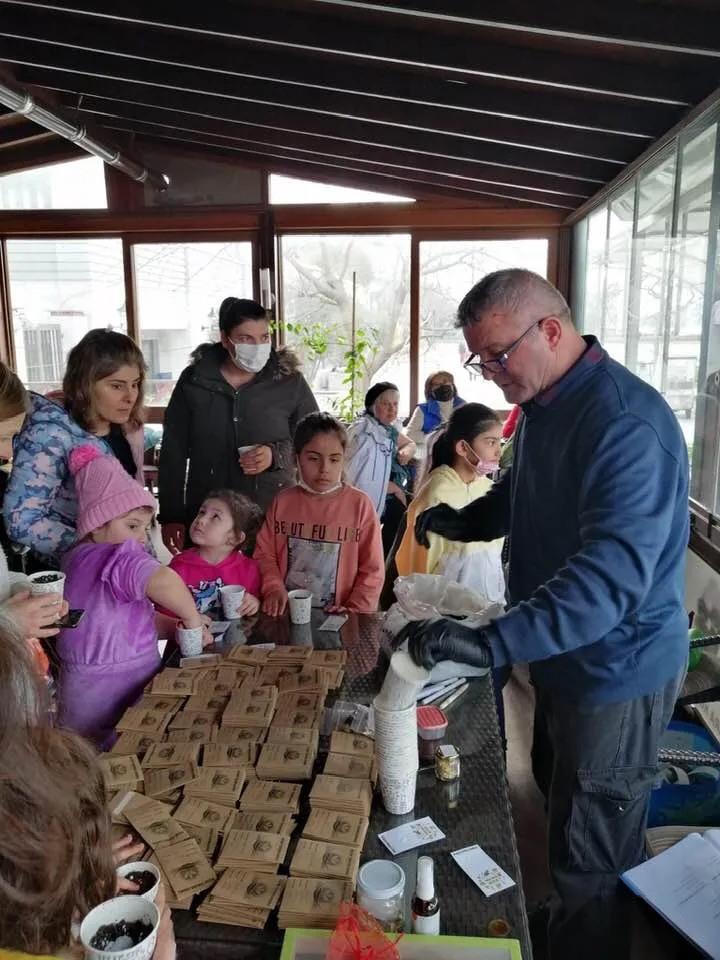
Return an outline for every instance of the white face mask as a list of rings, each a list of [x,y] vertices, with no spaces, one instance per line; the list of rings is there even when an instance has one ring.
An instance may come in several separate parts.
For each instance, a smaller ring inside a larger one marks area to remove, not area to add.
[[[298,481],[297,485],[309,493],[316,496],[324,496],[335,492],[343,486],[342,478],[335,484],[324,490],[319,491],[314,489],[305,482],[302,473],[299,463],[297,463]]]
[[[465,445],[467,449],[475,459],[475,463],[466,456],[462,457],[476,473],[480,477],[493,473],[497,470],[499,466],[497,462],[485,461],[479,458],[475,452],[466,442]]]
[[[256,373],[260,372],[266,365],[270,357],[272,347],[270,343],[256,344],[235,343],[231,341],[234,351],[234,355],[231,354],[231,358],[237,367],[245,372]]]

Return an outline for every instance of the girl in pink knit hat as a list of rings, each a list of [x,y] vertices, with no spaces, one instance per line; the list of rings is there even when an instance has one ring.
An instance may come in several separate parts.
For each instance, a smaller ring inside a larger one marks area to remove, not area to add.
[[[191,594],[177,573],[159,563],[144,548],[146,533],[155,511],[154,497],[126,472],[119,460],[89,445],[73,449],[69,458],[78,502],[77,545],[68,552],[62,565],[66,575],[65,596],[72,609],[85,609],[85,615],[77,629],[61,631],[57,648],[61,662],[58,680],[58,722],[93,740],[102,751],[110,748],[116,739],[114,728],[126,709],[140,697],[146,684],[160,668],[154,603],[173,612],[185,627],[194,628],[204,625]]]

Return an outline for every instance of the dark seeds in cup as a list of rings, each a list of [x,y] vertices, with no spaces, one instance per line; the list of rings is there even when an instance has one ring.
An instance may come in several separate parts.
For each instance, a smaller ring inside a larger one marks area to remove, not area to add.
[[[117,922],[101,926],[91,939],[90,944],[94,949],[106,952],[117,953],[138,945],[152,933],[152,925],[142,920],[132,921],[121,920]]]
[[[135,891],[135,895],[141,895],[148,892],[156,883],[156,877],[151,871],[139,871],[133,871],[125,875],[126,879],[138,885],[139,889]]]
[[[39,584],[48,584],[57,582],[62,578],[57,574],[49,574],[34,578],[32,582]]]

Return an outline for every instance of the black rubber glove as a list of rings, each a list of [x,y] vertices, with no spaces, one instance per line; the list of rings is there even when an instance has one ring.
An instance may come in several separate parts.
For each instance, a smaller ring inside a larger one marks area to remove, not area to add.
[[[455,540],[460,539],[467,525],[462,519],[459,512],[447,504],[441,503],[424,511],[416,518],[415,527],[415,536],[418,543],[425,548],[430,548],[428,533],[435,533],[449,540]]]
[[[408,651],[414,662],[430,671],[439,661],[452,660],[483,668],[492,667],[492,656],[485,631],[473,629],[451,619],[413,621],[406,625],[395,640],[399,644],[408,639]]]

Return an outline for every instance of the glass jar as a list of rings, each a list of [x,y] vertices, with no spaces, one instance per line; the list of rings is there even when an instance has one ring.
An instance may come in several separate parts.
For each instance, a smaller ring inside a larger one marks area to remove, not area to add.
[[[460,759],[459,752],[452,744],[438,746],[435,753],[435,767],[436,777],[443,782],[452,782],[457,780],[460,775]]]
[[[360,906],[377,919],[385,932],[400,932],[404,931],[405,907],[405,874],[401,867],[393,861],[385,860],[373,860],[363,865],[358,873],[357,890],[357,901]]]

